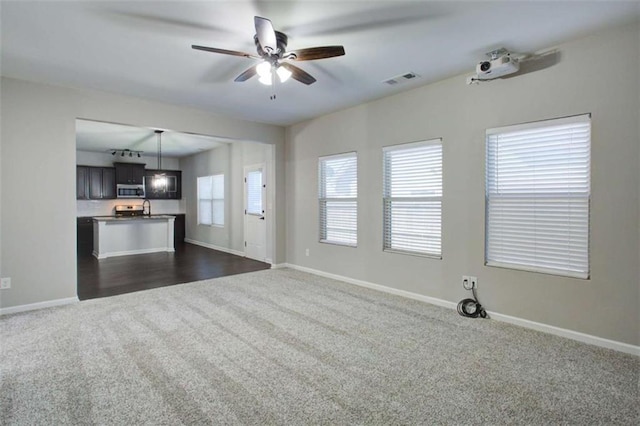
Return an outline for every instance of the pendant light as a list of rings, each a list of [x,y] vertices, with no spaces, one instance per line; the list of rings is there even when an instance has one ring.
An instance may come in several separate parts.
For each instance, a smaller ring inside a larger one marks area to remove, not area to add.
[[[153,183],[153,187],[155,191],[160,192],[166,192],[166,188],[167,180],[165,173],[161,172],[162,168],[162,153],[161,136],[164,130],[155,130],[157,137],[157,164],[158,172],[154,176]]]

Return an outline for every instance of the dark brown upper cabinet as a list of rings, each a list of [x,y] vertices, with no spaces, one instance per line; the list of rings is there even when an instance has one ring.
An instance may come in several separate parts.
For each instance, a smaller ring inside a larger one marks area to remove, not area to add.
[[[77,195],[77,199],[89,199],[89,167],[85,166],[77,166],[76,171],[76,175],[77,179],[76,184]]]
[[[115,168],[105,167],[77,166],[77,199],[116,199]]]
[[[122,163],[114,162],[116,178],[116,184],[144,184],[145,165],[136,163]]]

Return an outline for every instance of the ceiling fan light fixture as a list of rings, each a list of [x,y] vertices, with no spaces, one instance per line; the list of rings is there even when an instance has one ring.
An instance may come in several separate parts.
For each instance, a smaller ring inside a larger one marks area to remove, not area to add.
[[[262,78],[271,78],[271,69],[272,67],[270,63],[266,61],[265,61],[263,62],[262,62],[256,66],[256,71],[258,75]]]
[[[262,76],[259,78],[259,82],[263,84],[268,86],[272,85],[272,78],[270,74],[266,76]]]
[[[281,66],[279,66],[276,71],[280,80],[281,84],[285,82],[291,77],[292,73],[291,71]]]

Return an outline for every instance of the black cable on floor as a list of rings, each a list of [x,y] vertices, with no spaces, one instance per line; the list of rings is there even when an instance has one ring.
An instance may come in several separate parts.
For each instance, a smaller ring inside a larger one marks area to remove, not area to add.
[[[457,306],[458,313],[462,316],[473,318],[481,317],[482,318],[486,318],[487,314],[485,310],[482,306],[477,299],[475,288],[472,288],[473,298],[462,299]]]

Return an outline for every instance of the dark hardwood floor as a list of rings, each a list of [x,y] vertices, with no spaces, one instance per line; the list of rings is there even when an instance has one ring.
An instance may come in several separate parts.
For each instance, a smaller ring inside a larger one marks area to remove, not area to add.
[[[187,243],[178,243],[175,253],[157,253],[116,257],[99,260],[89,255],[78,255],[78,298],[82,300],[110,296],[148,289],[255,271],[271,268],[269,264]]]

